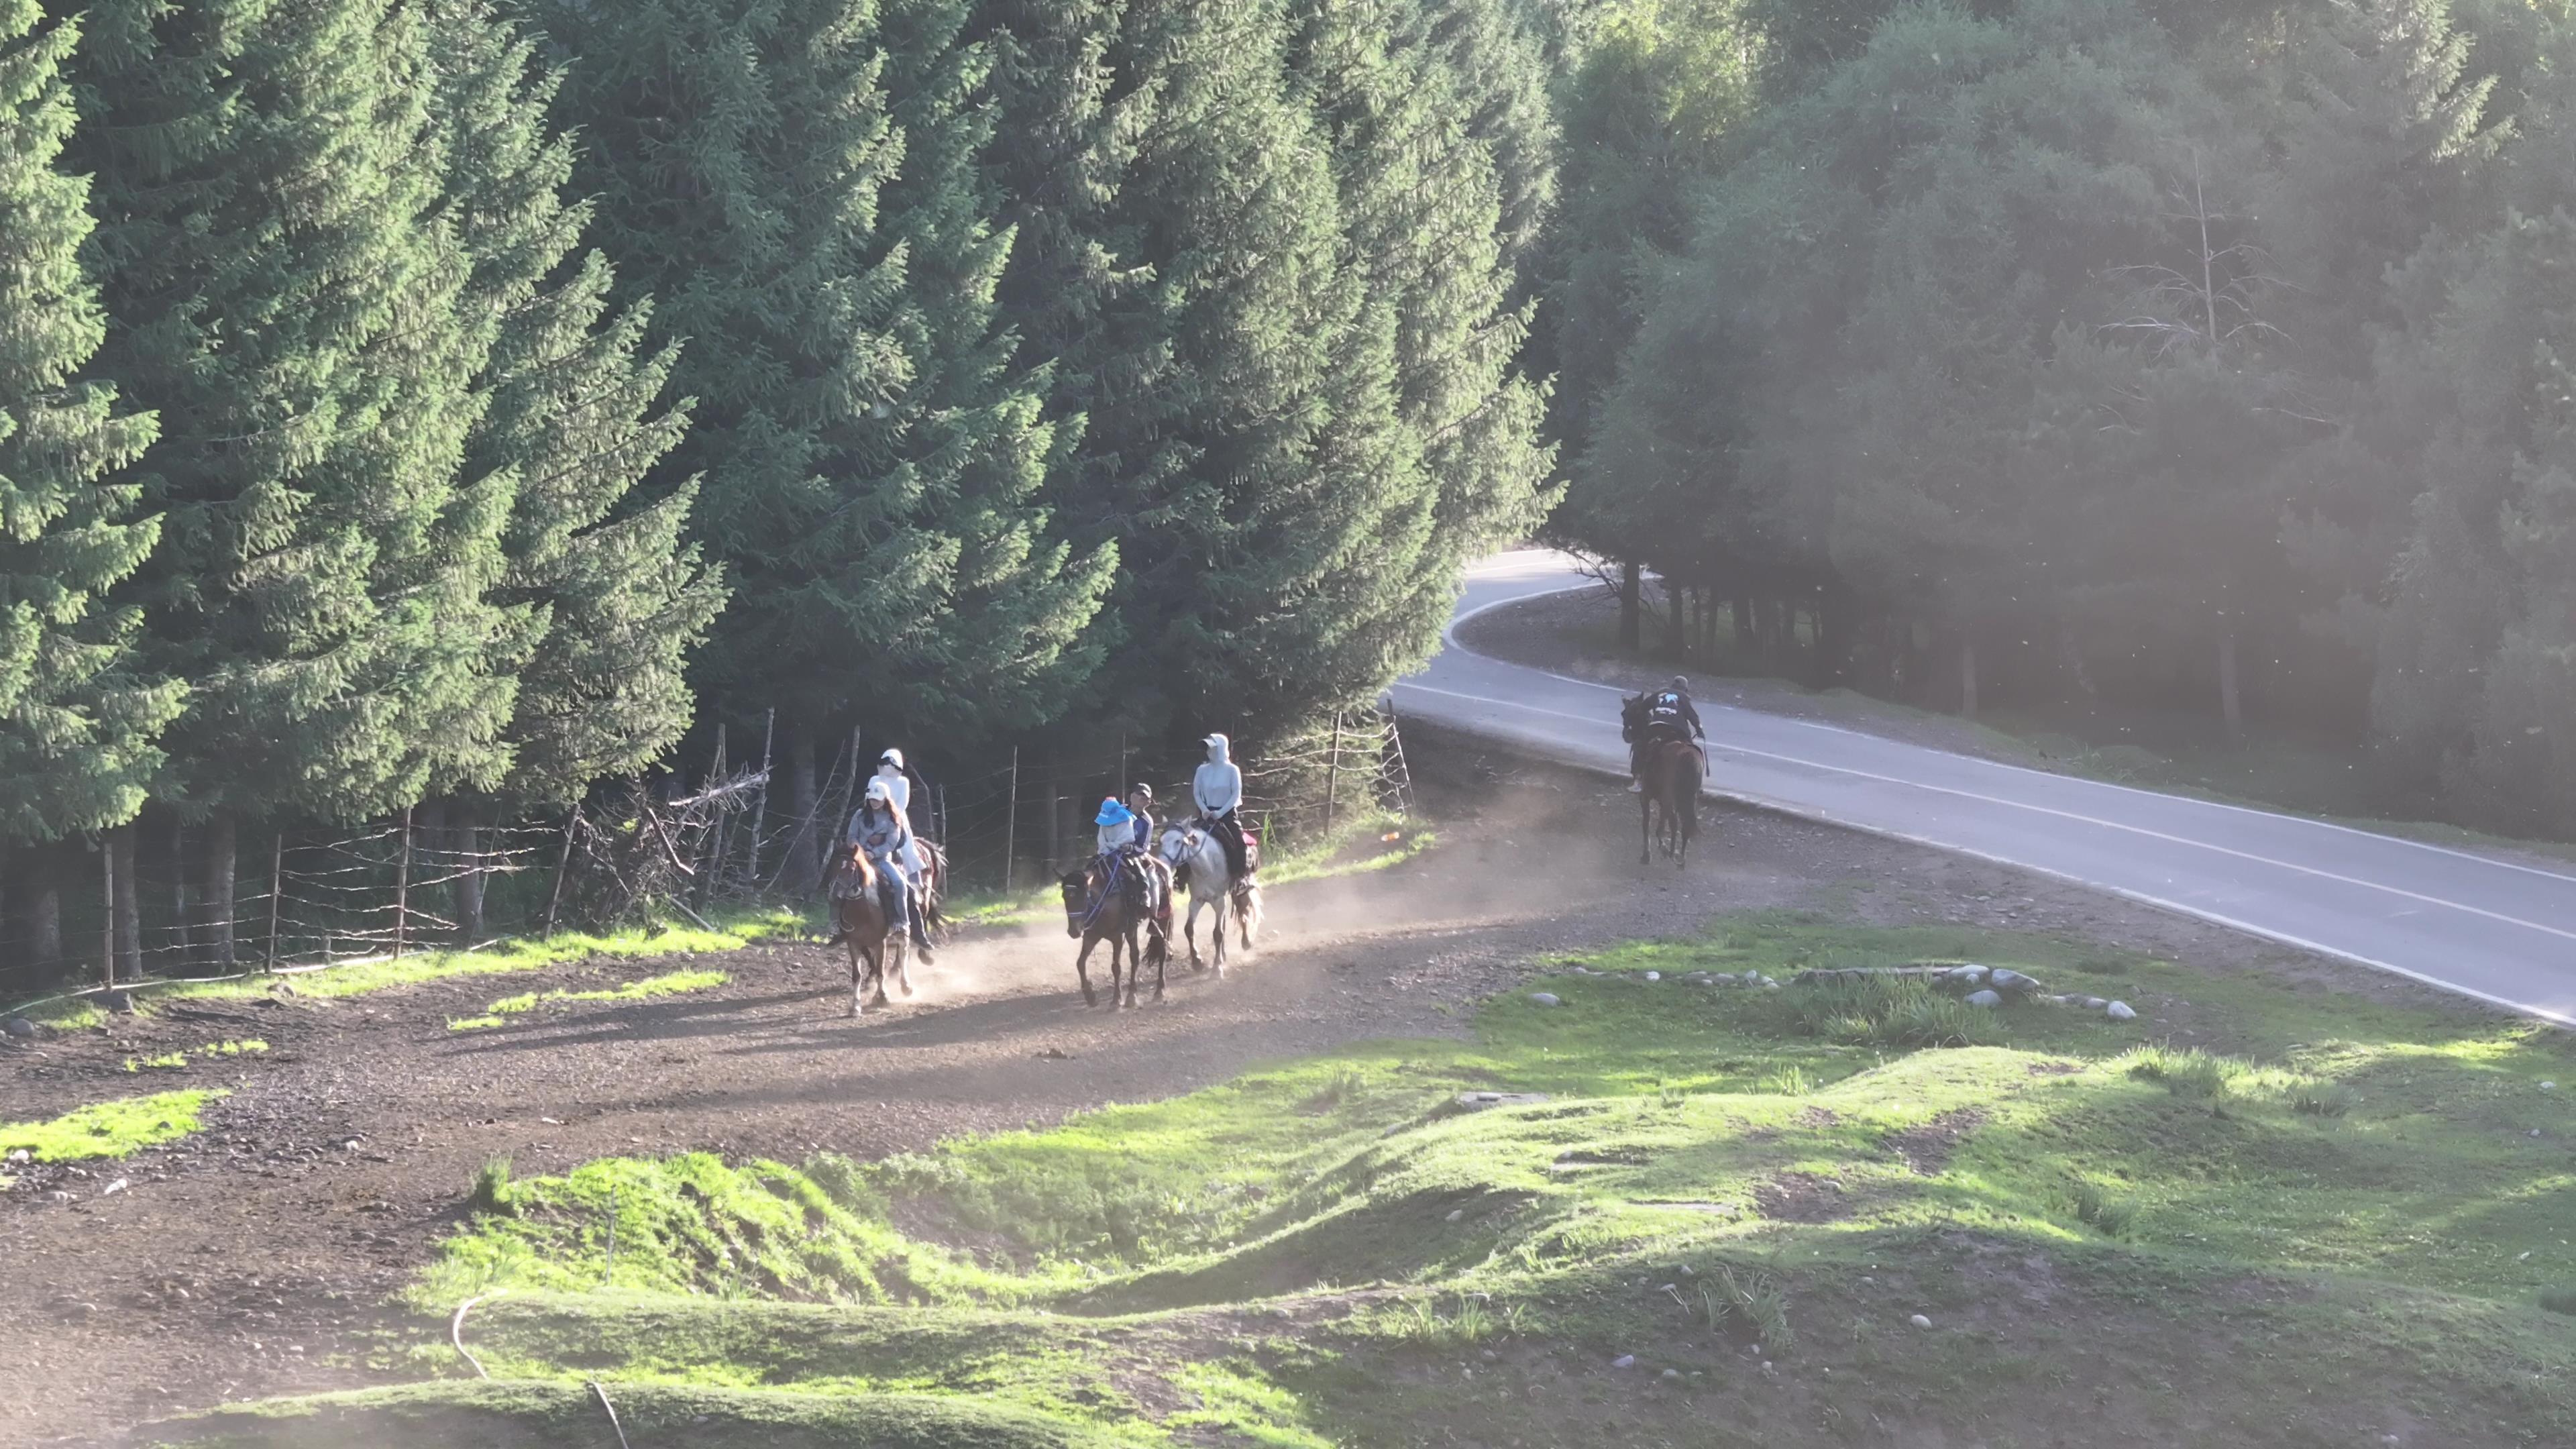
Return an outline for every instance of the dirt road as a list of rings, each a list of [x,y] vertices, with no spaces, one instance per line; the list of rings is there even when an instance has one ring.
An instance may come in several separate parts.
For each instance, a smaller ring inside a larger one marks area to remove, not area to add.
[[[506,1154],[523,1175],[556,1171],[599,1155],[696,1149],[794,1160],[821,1149],[870,1158],[958,1134],[1035,1124],[1106,1103],[1163,1097],[1223,1079],[1253,1062],[1373,1037],[1456,1032],[1458,1004],[1503,988],[1549,954],[1632,937],[1682,933],[1727,910],[1800,905],[1860,920],[1956,920],[2078,934],[2213,961],[2269,962],[2380,994],[2413,988],[2308,961],[2183,920],[1970,861],[1769,816],[1722,813],[1686,875],[1636,870],[1631,801],[1600,783],[1427,737],[1411,742],[1438,848],[1400,866],[1277,889],[1269,938],[1224,982],[1178,974],[1167,1001],[1128,1013],[1084,1009],[1073,989],[1070,945],[1056,926],[958,943],[916,978],[922,995],[886,1013],[845,1019],[846,972],[818,946],[771,946],[704,957],[614,961],[416,987],[339,1000],[195,1003],[0,1055],[0,1120],[43,1119],[89,1102],[177,1085],[229,1087],[194,1138],[79,1174],[43,1167],[0,1199],[0,1444],[84,1439],[191,1406],[419,1374],[358,1367],[405,1322],[382,1303],[427,1256],[482,1162]],[[602,987],[686,965],[718,967],[730,983],[695,995],[539,1011],[498,1029],[457,1033],[446,1023],[531,986]],[[127,1073],[128,1057],[252,1035],[272,1044],[268,1054],[161,1080]]]

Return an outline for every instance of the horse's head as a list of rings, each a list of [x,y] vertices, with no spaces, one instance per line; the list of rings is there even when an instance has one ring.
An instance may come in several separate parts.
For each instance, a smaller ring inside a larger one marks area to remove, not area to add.
[[[1641,723],[1648,711],[1648,696],[1642,695],[1622,697],[1622,724],[1633,727]]]
[[[1158,842],[1158,855],[1168,863],[1177,867],[1185,861],[1198,844],[1197,832],[1183,825],[1170,824],[1161,832]]]
[[[838,870],[854,874],[867,884],[873,886],[873,869],[864,848],[855,840],[842,846],[842,855],[837,865]]]
[[[1088,908],[1092,892],[1090,872],[1086,869],[1068,872],[1059,880],[1069,938],[1080,939],[1082,932],[1082,919]]]

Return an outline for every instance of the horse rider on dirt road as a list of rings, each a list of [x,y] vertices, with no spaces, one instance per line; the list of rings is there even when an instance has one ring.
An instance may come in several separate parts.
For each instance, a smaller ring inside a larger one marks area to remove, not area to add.
[[[1236,815],[1242,800],[1243,782],[1241,770],[1229,759],[1230,743],[1225,734],[1215,733],[1204,738],[1208,759],[1197,768],[1192,781],[1192,791],[1200,821],[1216,839],[1226,857],[1230,879],[1241,882],[1248,874],[1244,836]]]
[[[906,859],[918,860],[917,843],[891,784],[881,777],[870,779],[863,802],[850,821],[848,839],[866,854],[879,871],[881,897],[895,928],[906,930],[923,964],[936,964],[912,875],[903,867]]]
[[[1687,743],[1691,738],[1706,739],[1705,730],[1690,697],[1688,679],[1676,674],[1663,689],[1648,696],[1645,720],[1628,733],[1631,746],[1631,782],[1628,788],[1630,793],[1642,793],[1642,763],[1645,750],[1654,743],[1669,740]]]

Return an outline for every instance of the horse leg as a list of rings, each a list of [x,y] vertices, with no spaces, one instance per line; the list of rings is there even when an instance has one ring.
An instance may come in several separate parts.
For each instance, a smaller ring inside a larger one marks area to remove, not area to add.
[[[1211,902],[1212,914],[1213,968],[1218,979],[1224,979],[1228,954],[1226,936],[1231,905],[1229,896],[1221,893]]]
[[[1087,958],[1099,938],[1096,934],[1086,933],[1082,940],[1076,963],[1078,978],[1086,1007],[1097,1006],[1097,1001],[1087,973]]]
[[[901,972],[907,943],[899,933],[890,932],[880,947],[879,967],[875,975],[875,990],[871,1004],[880,1008],[891,1005],[886,989],[888,974]]]
[[[866,956],[858,945],[858,929],[842,922],[842,935],[850,948],[850,1016],[858,1016],[858,1004],[860,1000],[860,987],[866,984]]]
[[[1653,838],[1654,793],[1650,790],[1640,797],[1641,820],[1641,845],[1640,864],[1642,868],[1651,862]]]
[[[1185,938],[1189,951],[1190,967],[1193,972],[1203,970],[1204,966],[1195,938],[1195,923],[1202,909],[1208,904],[1204,892],[1198,889],[1194,875],[1191,904],[1184,922]],[[1217,947],[1222,950],[1221,935]]]
[[[1261,921],[1260,889],[1257,883],[1247,882],[1234,902],[1234,910],[1241,948],[1252,950],[1254,934]]]

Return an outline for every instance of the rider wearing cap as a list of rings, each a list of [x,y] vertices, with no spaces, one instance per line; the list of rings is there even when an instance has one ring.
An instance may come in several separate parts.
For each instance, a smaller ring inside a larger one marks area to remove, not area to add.
[[[880,777],[869,781],[863,802],[850,821],[850,838],[878,869],[881,900],[893,929],[906,931],[925,965],[936,961],[921,912],[914,908],[916,897],[912,878],[901,865],[908,852],[917,857],[913,833],[888,781]]]
[[[1649,744],[1667,740],[1686,742],[1693,737],[1705,739],[1704,728],[1689,694],[1689,685],[1686,676],[1674,675],[1664,688],[1647,696],[1645,719],[1631,732],[1631,793],[1642,793],[1642,759]]]
[[[1247,873],[1243,832],[1235,816],[1242,799],[1243,785],[1241,769],[1229,760],[1230,744],[1226,735],[1217,732],[1204,738],[1208,760],[1197,768],[1191,786],[1200,818],[1218,842],[1227,859],[1230,879],[1240,882]]]
[[[1154,805],[1154,795],[1150,785],[1140,782],[1132,786],[1126,802],[1133,818],[1133,843],[1137,849],[1149,851],[1153,848],[1155,823],[1152,813]]]

